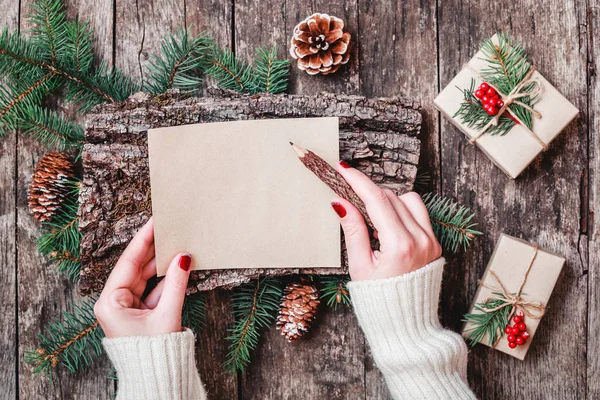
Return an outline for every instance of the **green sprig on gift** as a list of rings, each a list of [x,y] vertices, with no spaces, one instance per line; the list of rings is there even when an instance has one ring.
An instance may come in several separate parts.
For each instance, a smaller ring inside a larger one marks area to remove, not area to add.
[[[494,298],[481,303],[477,303],[474,307],[474,313],[468,313],[464,315],[462,322],[471,323],[472,327],[464,332],[468,333],[467,340],[469,340],[472,346],[482,341],[487,334],[489,344],[493,345],[503,332],[512,311],[512,307],[501,307],[506,304],[506,300],[503,294],[498,292],[493,292]]]
[[[493,105],[493,110],[486,109],[486,105],[491,105],[484,96],[488,96],[487,90],[492,90],[491,96],[497,95],[500,101],[509,94],[526,78],[532,67],[525,50],[519,43],[511,42],[507,34],[501,33],[497,35],[498,44],[489,39],[483,41],[481,47],[486,65],[478,72],[484,83],[478,88],[473,78],[469,88],[457,88],[463,92],[463,100],[458,111],[454,114],[453,118],[460,117],[461,121],[468,127],[480,131],[484,130],[491,135],[506,135],[520,119],[529,130],[532,130],[533,118],[532,111],[521,105],[514,103],[507,105],[518,120],[513,117],[506,111],[500,115],[496,115],[498,111],[497,102]],[[530,96],[519,97],[518,101],[532,108],[539,99],[539,95],[536,91]],[[532,92],[536,84],[532,82],[525,85],[519,91],[525,93]],[[497,117],[497,124],[490,123]],[[483,90],[484,93],[476,93]]]

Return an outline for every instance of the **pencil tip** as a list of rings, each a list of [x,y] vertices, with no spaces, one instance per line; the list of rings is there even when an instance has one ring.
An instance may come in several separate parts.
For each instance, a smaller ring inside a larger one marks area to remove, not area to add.
[[[289,140],[289,144],[293,146],[294,146],[294,143],[290,141]]]

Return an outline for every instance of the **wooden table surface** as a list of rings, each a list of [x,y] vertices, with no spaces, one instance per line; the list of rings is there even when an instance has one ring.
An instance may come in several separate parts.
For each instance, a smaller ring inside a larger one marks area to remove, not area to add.
[[[326,12],[344,19],[355,43],[350,65],[333,77],[310,77],[294,68],[291,80],[292,93],[348,92],[376,96],[406,95],[422,101],[425,116],[421,169],[433,176],[432,189],[474,209],[485,237],[478,239],[466,254],[448,257],[441,302],[442,324],[457,331],[500,232],[528,239],[565,256],[568,260],[527,358],[522,362],[479,345],[469,355],[469,382],[479,397],[489,399],[600,399],[600,228],[599,83],[595,66],[600,60],[600,6],[596,0],[443,1],[419,0],[337,0],[333,1],[269,0],[69,0],[68,14],[89,20],[96,31],[96,50],[104,59],[139,79],[142,63],[158,49],[162,37],[180,27],[210,31],[221,45],[230,46],[239,56],[252,56],[256,46],[278,44],[281,56],[287,56],[288,38],[295,24],[313,12]],[[46,151],[27,137],[10,134],[0,140],[0,397],[10,399],[110,399],[116,387],[107,377],[109,362],[103,359],[86,372],[72,377],[65,371],[57,371],[53,381],[30,374],[30,367],[23,362],[23,352],[35,346],[40,327],[76,300],[75,290],[35,251],[39,228],[27,211],[26,192],[35,164]],[[511,181],[432,108],[432,100],[476,51],[481,40],[502,29],[524,44],[536,66],[582,113],[516,181]],[[210,317],[197,347],[197,361],[212,399],[390,399],[351,310],[323,311],[308,340],[288,345],[274,329],[266,333],[248,371],[235,377],[222,373],[226,331],[232,322],[227,294],[219,291],[209,294]],[[0,0],[2,25],[27,31],[27,1]]]

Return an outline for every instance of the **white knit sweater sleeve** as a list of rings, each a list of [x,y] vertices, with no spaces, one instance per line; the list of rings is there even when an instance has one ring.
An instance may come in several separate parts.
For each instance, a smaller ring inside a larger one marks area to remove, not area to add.
[[[442,327],[438,318],[438,306],[443,268],[445,260],[441,258],[410,274],[387,279],[350,282],[348,286],[356,315],[370,345],[376,365],[382,371],[390,391],[395,399],[476,399],[466,383],[467,348],[461,336]]]
[[[192,400],[206,400],[207,398],[195,364],[194,336],[191,330],[187,329],[185,331],[157,336],[144,336],[103,339],[103,345],[117,372],[118,382],[117,400]]]

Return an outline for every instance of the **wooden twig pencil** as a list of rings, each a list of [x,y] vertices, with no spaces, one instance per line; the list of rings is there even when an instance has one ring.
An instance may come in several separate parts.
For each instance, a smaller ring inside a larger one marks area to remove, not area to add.
[[[330,165],[316,154],[295,144],[290,142],[300,161],[323,182],[328,186],[339,196],[347,200],[360,211],[367,225],[373,230],[375,230],[373,223],[369,217],[364,203],[351,187],[337,171]]]

